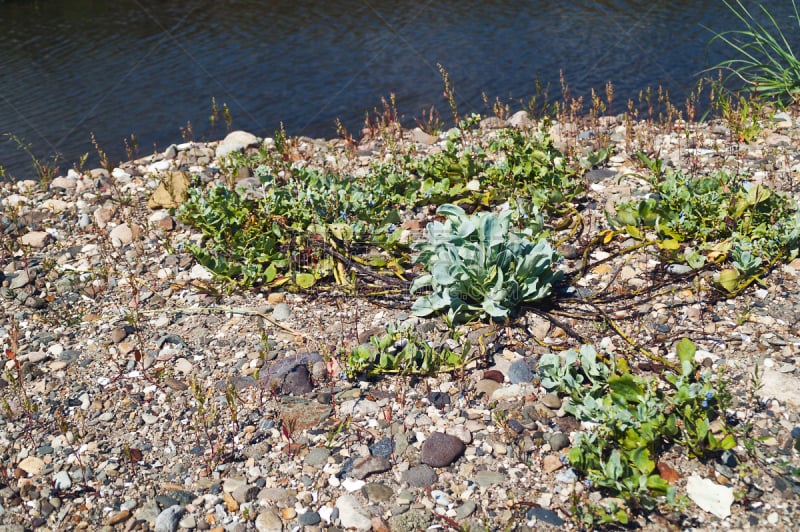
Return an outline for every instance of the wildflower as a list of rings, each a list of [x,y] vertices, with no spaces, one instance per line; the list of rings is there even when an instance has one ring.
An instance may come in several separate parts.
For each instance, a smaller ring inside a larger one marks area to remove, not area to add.
[[[393,233],[396,229],[397,228],[395,224],[394,223],[390,223],[387,227],[386,230],[387,234],[389,234]]]
[[[704,400],[703,400],[701,404],[703,408],[707,408],[708,406],[708,401]]]
[[[712,399],[714,395],[712,391],[708,391],[706,394],[706,399]]]
[[[592,488],[593,484],[591,480],[587,479],[583,481],[586,488]]]

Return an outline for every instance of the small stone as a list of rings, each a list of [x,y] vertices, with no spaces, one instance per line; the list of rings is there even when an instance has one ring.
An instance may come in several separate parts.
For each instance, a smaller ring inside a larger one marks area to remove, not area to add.
[[[214,277],[213,273],[203,266],[199,264],[195,264],[189,272],[189,276],[191,280],[195,280],[208,281],[213,279]]]
[[[131,243],[134,237],[134,234],[130,226],[124,223],[117,226],[109,233],[109,237],[114,247],[121,247]]]
[[[734,501],[733,488],[719,485],[708,479],[696,475],[692,475],[687,479],[686,492],[689,498],[703,510],[712,514],[721,519],[724,519],[730,516],[730,508]]]
[[[297,516],[297,512],[296,511],[293,507],[288,507],[290,508],[283,508],[280,513],[283,520],[288,521],[293,519]]]
[[[428,394],[428,400],[431,404],[437,408],[442,409],[446,406],[450,404],[451,400],[449,394],[439,391],[433,391]]]
[[[465,449],[465,444],[459,438],[440,432],[434,432],[423,443],[420,454],[420,461],[425,464],[435,467],[445,467],[449,465],[461,456]]]
[[[297,365],[288,372],[284,378],[283,384],[281,387],[281,393],[288,395],[303,395],[313,390],[313,385],[310,373],[306,365]]]
[[[123,326],[117,327],[111,330],[110,335],[111,340],[114,344],[118,344],[124,340],[132,331],[133,333],[133,327],[129,326]]]
[[[225,492],[221,495],[225,504],[227,511],[231,513],[236,513],[239,509],[239,504],[230,493]]]
[[[424,488],[432,485],[439,479],[434,469],[427,465],[414,466],[401,473],[401,480],[413,487],[419,487]]]
[[[331,454],[331,450],[324,448],[312,448],[309,452],[304,459],[304,465],[312,467],[320,467],[326,463]]]
[[[394,490],[382,483],[367,483],[362,488],[362,494],[371,502],[387,502],[394,494]]]
[[[40,475],[45,465],[44,461],[37,457],[29,456],[24,459],[19,463],[17,467],[29,475],[34,476]]]
[[[248,132],[242,131],[233,131],[226,136],[217,146],[215,154],[217,159],[223,158],[231,153],[244,151],[246,148],[258,146],[259,140],[256,136]]]
[[[549,454],[544,457],[543,462],[543,470],[547,473],[554,472],[562,468],[564,464],[562,462],[559,456],[555,454]]]
[[[259,513],[254,523],[255,527],[258,532],[283,532],[283,524],[280,517],[271,510],[266,510]]]
[[[486,378],[481,380],[477,383],[475,388],[478,395],[484,395],[487,397],[491,397],[494,392],[502,386],[495,380]]]
[[[114,526],[121,523],[125,521],[130,517],[131,513],[127,508],[116,513],[108,519],[105,523],[106,526]]]
[[[527,511],[526,516],[528,520],[535,520],[559,527],[565,524],[564,520],[562,519],[554,512],[545,508],[534,506]]]
[[[468,501],[455,509],[456,517],[458,519],[464,519],[470,516],[475,511],[477,506],[474,501]]]
[[[353,468],[351,474],[358,479],[363,479],[370,475],[387,471],[391,468],[391,464],[388,459],[374,456],[368,456],[356,460],[353,464]]]
[[[52,237],[49,233],[42,231],[32,231],[27,233],[20,238],[20,243],[24,246],[28,246],[32,248],[44,248],[51,239],[52,241]]]
[[[502,473],[491,471],[479,471],[476,475],[475,480],[478,485],[482,487],[488,487],[497,484],[501,484],[506,480],[506,476]]]
[[[533,378],[533,372],[525,359],[518,359],[511,363],[508,369],[508,375],[509,381],[513,384],[530,383]]]
[[[321,517],[319,513],[311,511],[313,512],[306,512],[299,515],[298,519],[298,523],[302,526],[313,526],[319,524],[321,521]]]
[[[558,432],[551,435],[548,442],[553,451],[558,451],[567,447],[571,444],[570,443],[568,436],[560,432]]]
[[[371,519],[356,497],[349,495],[342,495],[337,500],[335,506],[339,511],[341,526],[347,529],[352,528],[362,532],[366,532],[372,529]]]
[[[8,288],[11,290],[16,290],[25,286],[31,281],[28,274],[25,270],[21,270],[10,274],[6,278],[9,283]]]
[[[421,128],[417,127],[410,131],[411,141],[421,144],[432,145],[439,141],[438,137],[429,134],[424,132]]]
[[[162,511],[155,520],[155,526],[154,528],[155,532],[175,532],[178,528],[180,519],[185,511],[181,506],[175,505]]]
[[[291,315],[291,309],[288,304],[284,303],[279,303],[274,307],[272,314],[272,318],[276,321],[284,321],[288,319]]]
[[[433,518],[431,513],[413,509],[398,515],[394,515],[388,520],[389,527],[392,532],[415,532],[427,530]]]
[[[547,393],[540,400],[542,404],[549,408],[553,410],[557,410],[561,408],[562,404],[562,400],[556,394],[552,393]]]
[[[68,490],[72,485],[72,481],[67,471],[62,470],[56,473],[53,478],[53,484],[56,490]]]
[[[505,377],[501,371],[497,370],[486,370],[483,374],[483,379],[487,379],[501,384],[505,381]]]
[[[390,458],[393,452],[394,448],[394,444],[391,438],[383,438],[370,447],[370,451],[373,456],[384,458]]]

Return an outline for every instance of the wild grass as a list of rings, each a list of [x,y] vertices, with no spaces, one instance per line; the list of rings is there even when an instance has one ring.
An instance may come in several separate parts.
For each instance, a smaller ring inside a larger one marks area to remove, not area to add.
[[[792,0],[793,13],[791,33],[787,27],[786,31],[765,6],[759,5],[760,12],[748,10],[740,0],[734,2],[722,1],[742,24],[741,28],[716,33],[710,42],[721,41],[730,47],[735,53],[735,57],[721,62],[714,69],[721,68],[729,72],[726,82],[737,81],[742,85],[738,88],[755,93],[762,97],[773,98],[784,104],[794,103],[800,100],[800,60],[795,54],[790,43],[800,37],[800,14],[795,0]]]

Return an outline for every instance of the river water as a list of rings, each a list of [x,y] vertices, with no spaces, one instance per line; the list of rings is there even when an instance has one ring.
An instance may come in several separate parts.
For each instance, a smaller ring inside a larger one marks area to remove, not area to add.
[[[728,56],[723,45],[707,46],[711,29],[722,30],[739,27],[721,0],[435,0],[400,1],[358,0],[194,0],[190,2],[170,0],[0,0],[0,133],[11,133],[28,145],[33,155],[46,160],[60,153],[62,173],[86,151],[96,160],[90,140],[91,133],[114,161],[126,158],[122,140],[135,134],[140,155],[182,140],[181,128],[190,123],[194,139],[212,139],[225,135],[224,124],[210,125],[212,97],[229,107],[234,128],[269,136],[283,124],[289,133],[333,137],[337,117],[356,133],[366,113],[394,92],[399,110],[409,124],[432,104],[449,117],[437,62],[450,73],[460,111],[488,112],[481,95],[517,102],[535,94],[537,80],[558,96],[560,70],[576,95],[613,82],[616,112],[643,87],[662,85],[670,90],[673,102],[681,103],[698,79],[698,72]],[[34,177],[29,155],[12,140],[0,139],[0,163],[12,179]],[[766,0],[769,10],[788,27],[792,4],[787,0]]]

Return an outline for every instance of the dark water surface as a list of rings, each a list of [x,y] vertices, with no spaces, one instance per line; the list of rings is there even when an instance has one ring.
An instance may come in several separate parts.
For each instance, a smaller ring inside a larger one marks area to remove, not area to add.
[[[336,0],[322,1],[176,0],[82,0],[0,1],[0,132],[10,132],[29,142],[36,157],[62,155],[62,172],[84,152],[91,151],[90,132],[115,161],[125,158],[123,139],[135,133],[142,155],[181,140],[180,127],[192,122],[195,138],[219,138],[225,126],[210,130],[211,97],[230,106],[234,128],[270,136],[282,121],[291,135],[334,136],[337,116],[352,130],[359,130],[365,113],[394,91],[400,111],[410,123],[432,104],[446,117],[449,113],[436,64],[442,63],[452,76],[460,111],[487,112],[480,94],[520,100],[534,95],[536,79],[551,85],[551,94],[558,95],[560,69],[575,92],[601,87],[609,80],[614,83],[617,112],[641,88],[662,84],[671,91],[673,102],[682,102],[701,70],[725,57],[728,51],[722,46],[706,49],[710,34],[703,25],[719,30],[740,27],[720,0],[517,0],[513,1],[453,0],[420,1]],[[0,140],[0,163],[14,179],[35,177],[28,157],[10,141]],[[791,1],[764,1],[779,21],[791,14]]]

